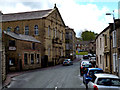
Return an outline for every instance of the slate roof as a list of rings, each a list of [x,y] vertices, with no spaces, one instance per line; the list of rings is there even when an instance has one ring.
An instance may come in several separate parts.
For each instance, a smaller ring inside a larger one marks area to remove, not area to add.
[[[76,44],[80,44],[84,45],[85,44],[89,44],[91,42],[89,41],[77,41]]]
[[[45,17],[46,17],[55,9],[49,9],[47,10],[41,10],[37,11],[23,12],[17,13],[3,14],[2,17],[2,22],[9,21],[23,20],[35,19],[39,19]]]
[[[42,43],[41,42],[37,40],[33,37],[28,35],[18,34],[13,33],[15,32],[8,32],[4,31],[4,34],[8,35],[16,39],[21,40],[34,42],[38,43]]]

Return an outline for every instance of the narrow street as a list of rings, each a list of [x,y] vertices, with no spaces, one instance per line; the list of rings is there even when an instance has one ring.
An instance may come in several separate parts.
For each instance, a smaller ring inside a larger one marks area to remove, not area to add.
[[[39,70],[35,72],[31,72],[23,74],[19,76],[17,76],[13,78],[12,79],[11,84],[7,87],[10,88],[85,88],[85,87],[82,81],[82,77],[80,76],[79,69],[79,61],[75,62],[73,65],[69,66],[61,66],[63,65],[53,67],[51,68],[40,70]]]

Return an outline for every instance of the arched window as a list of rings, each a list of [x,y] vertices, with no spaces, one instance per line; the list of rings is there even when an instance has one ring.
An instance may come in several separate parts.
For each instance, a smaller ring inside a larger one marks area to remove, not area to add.
[[[55,27],[55,39],[57,35],[57,31]]]
[[[35,25],[34,27],[34,31],[35,35],[38,35],[38,25]]]
[[[19,26],[18,27],[17,25],[16,30],[19,31]]]
[[[50,35],[50,26],[48,26],[48,38]]]
[[[27,26],[25,26],[25,35],[29,35],[29,27]]]
[[[11,29],[9,26],[7,29],[8,32],[12,30]]]

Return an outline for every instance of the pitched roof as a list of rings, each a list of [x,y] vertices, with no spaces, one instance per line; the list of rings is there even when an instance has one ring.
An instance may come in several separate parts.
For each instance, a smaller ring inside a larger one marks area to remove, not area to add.
[[[80,44],[84,45],[85,44],[89,44],[91,42],[89,41],[77,41],[76,44]]]
[[[34,19],[39,19],[45,17],[46,17],[55,9],[49,9],[47,10],[41,10],[37,11],[23,12],[17,13],[3,14],[2,17],[2,22],[9,21],[23,20]]]
[[[16,34],[12,32],[8,32],[4,31],[4,34],[8,35],[16,39],[21,40],[34,42],[38,43],[42,43],[41,42],[37,40],[33,37],[28,35],[18,34]]]

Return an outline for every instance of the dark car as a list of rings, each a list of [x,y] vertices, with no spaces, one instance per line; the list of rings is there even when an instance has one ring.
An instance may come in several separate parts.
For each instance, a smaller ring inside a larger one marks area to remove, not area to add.
[[[94,76],[94,74],[101,73],[103,73],[103,70],[100,68],[87,68],[86,72],[83,76],[83,82],[86,86],[87,89],[87,85],[90,79],[91,80],[92,80]]]
[[[86,69],[87,71],[87,68],[91,68],[92,66],[91,62],[90,64],[89,61],[83,60],[82,62],[81,60],[80,67],[80,71],[81,77],[84,73]]]
[[[71,59],[66,59],[63,61],[63,65],[73,65],[73,61],[72,63]]]
[[[88,55],[84,55],[83,58],[84,60],[88,60],[89,58],[89,56]]]

